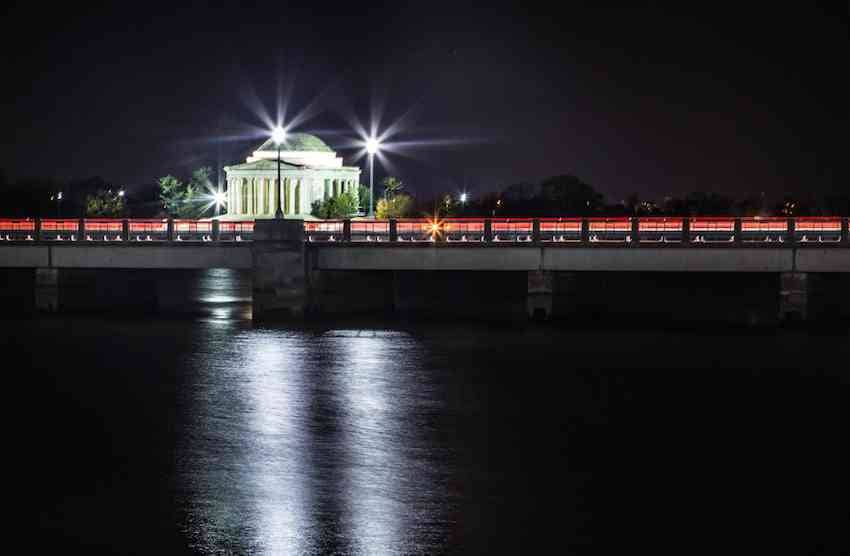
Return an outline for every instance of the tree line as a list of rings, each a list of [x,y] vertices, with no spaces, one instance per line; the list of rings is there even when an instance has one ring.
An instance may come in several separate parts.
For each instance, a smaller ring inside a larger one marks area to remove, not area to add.
[[[559,175],[547,178],[539,183],[520,182],[463,202],[457,194],[445,193],[416,204],[415,211],[440,216],[517,217],[602,216],[789,216],[850,215],[850,194],[799,197],[787,195],[772,203],[763,195],[749,195],[736,198],[714,192],[696,191],[680,196],[669,196],[659,201],[641,198],[636,192],[617,202],[610,202],[591,185],[572,175]]]
[[[377,218],[398,218],[424,216],[515,217],[580,216],[693,216],[702,215],[733,216],[765,216],[850,215],[850,193],[819,196],[786,196],[776,201],[768,201],[764,195],[749,195],[736,198],[714,192],[696,191],[680,196],[670,196],[658,201],[642,198],[635,192],[619,202],[609,202],[594,187],[573,175],[564,174],[547,178],[538,183],[522,182],[464,200],[455,192],[416,196],[410,192],[410,187],[394,176],[385,177],[375,189],[375,213]],[[22,178],[11,183],[0,169],[0,189],[4,197],[4,216],[81,217],[85,216],[124,217],[162,217],[195,218],[212,215],[210,194],[214,189],[211,181],[212,169],[202,166],[185,177],[169,175],[158,178],[155,187],[134,188],[122,194],[123,189],[97,176],[64,182],[49,178]],[[312,204],[311,214],[317,218],[330,219],[369,214],[369,187],[360,185],[356,194],[347,193]]]

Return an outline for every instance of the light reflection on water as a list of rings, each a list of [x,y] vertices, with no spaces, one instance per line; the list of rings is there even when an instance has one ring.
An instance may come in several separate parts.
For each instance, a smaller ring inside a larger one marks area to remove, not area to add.
[[[197,309],[201,315],[213,320],[234,319],[250,319],[252,297],[250,276],[246,272],[227,269],[212,269],[201,272],[193,273],[191,280],[193,286],[189,294],[188,305]]]
[[[422,468],[419,455],[427,448],[415,418],[422,394],[417,387],[418,342],[401,332],[334,331],[318,334],[265,329],[241,332],[234,337],[230,348],[202,370],[191,398],[191,413],[199,425],[183,453],[182,473],[191,491],[187,495],[188,532],[199,550],[212,553],[221,549],[267,553],[322,553],[335,550],[360,553],[416,552],[423,548],[418,524],[440,520],[440,506],[429,498],[440,496],[431,483],[433,472]]]
[[[468,324],[410,325],[403,328],[381,321],[361,325],[327,321],[315,326],[260,328],[245,318],[250,281],[232,271],[192,277],[180,294],[194,310],[184,319],[73,317],[0,321],[0,345],[7,354],[27,354],[23,385],[9,388],[21,402],[16,410],[30,442],[12,456],[26,463],[23,483],[38,507],[42,534],[60,546],[100,547],[114,553],[174,553],[186,548],[199,553],[549,553],[553,539],[571,554],[615,540],[654,545],[659,532],[681,536],[683,545],[715,535],[717,515],[761,543],[777,530],[801,532],[830,523],[823,492],[846,501],[834,478],[845,475],[849,462],[838,439],[846,436],[848,386],[848,336],[791,329],[757,333],[713,328],[699,331],[536,327],[503,329]],[[805,488],[789,492],[789,477],[805,477]],[[811,545],[796,544],[792,552],[811,553]],[[763,517],[764,530],[753,529],[754,515]],[[665,509],[648,512],[647,500]],[[835,530],[846,538],[844,520]]]

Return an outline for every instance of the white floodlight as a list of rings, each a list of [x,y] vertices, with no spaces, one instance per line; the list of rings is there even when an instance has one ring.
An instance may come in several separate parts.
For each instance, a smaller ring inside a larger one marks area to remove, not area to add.
[[[275,143],[279,145],[284,143],[286,140],[286,130],[281,127],[282,126],[278,126],[274,128],[272,134],[272,138]]]

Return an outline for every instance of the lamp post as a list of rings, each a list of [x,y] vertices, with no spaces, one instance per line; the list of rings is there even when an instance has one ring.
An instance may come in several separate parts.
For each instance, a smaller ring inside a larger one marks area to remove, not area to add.
[[[284,215],[282,210],[281,199],[283,191],[283,186],[281,178],[281,147],[286,139],[286,132],[282,127],[278,126],[274,130],[271,137],[277,146],[277,183],[276,187],[277,193],[277,204],[275,212],[275,219],[282,219]]]
[[[220,212],[221,208],[226,202],[226,194],[219,189],[213,196],[214,201],[215,205],[215,210],[216,216],[220,216]]]
[[[366,149],[369,156],[370,175],[369,179],[370,189],[370,197],[369,216],[374,218],[374,194],[373,189],[374,167],[374,157],[378,150],[380,145],[376,138],[372,137],[366,141]]]

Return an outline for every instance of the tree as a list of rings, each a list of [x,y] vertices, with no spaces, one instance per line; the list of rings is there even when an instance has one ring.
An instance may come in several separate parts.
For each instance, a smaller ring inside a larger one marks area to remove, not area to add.
[[[187,192],[191,187],[193,194],[193,196],[207,190],[213,190],[210,178],[213,170],[209,167],[202,167],[194,170],[191,178],[187,187]]]
[[[686,212],[691,215],[709,216],[716,215],[730,215],[733,203],[732,199],[713,192],[698,192],[689,193],[685,198]]]
[[[823,205],[827,215],[833,216],[834,215],[846,215],[850,214],[850,194],[833,194],[835,193],[826,195]]]
[[[380,199],[376,207],[376,216],[381,219],[392,218],[402,218],[409,215],[413,204],[413,200],[408,194],[397,194],[390,198]]]
[[[603,205],[603,196],[592,187],[573,175],[559,175],[548,178],[541,183],[541,191],[540,196],[547,206],[547,212],[552,212],[563,215],[578,215],[598,211]]]
[[[187,218],[196,218],[200,216],[203,205],[200,198],[201,192],[209,183],[210,168],[199,168],[193,172],[192,178],[186,185],[173,176],[169,175],[158,179],[160,190],[160,200],[167,214],[172,217]]]
[[[398,178],[391,176],[387,176],[382,182],[384,189],[384,198],[391,199],[400,193],[404,187],[402,182]]]
[[[751,195],[745,198],[737,200],[734,204],[735,212],[736,213],[741,216],[755,216],[764,215],[765,209],[766,209],[765,204],[764,194],[759,196],[755,195]]]
[[[367,213],[369,209],[370,201],[371,197],[369,188],[366,186],[361,184],[358,188],[359,208],[362,213]]]
[[[181,204],[177,208],[177,216],[183,218],[198,218],[201,214],[203,205],[199,202],[200,190],[196,188],[194,184],[190,182],[186,186]]]
[[[503,189],[502,197],[506,200],[512,202],[524,202],[533,200],[538,194],[538,187],[532,183],[528,182],[518,182]]]
[[[450,194],[446,193],[441,196],[439,202],[437,206],[437,214],[444,217],[455,216],[455,211],[457,204],[454,200]]]
[[[344,192],[336,197],[332,197],[324,201],[318,200],[314,201],[311,207],[311,214],[316,217],[322,219],[336,219],[349,217],[357,213],[358,207],[357,199],[352,193]]]
[[[625,199],[624,203],[624,207],[627,212],[631,214],[637,214],[641,205],[639,197],[637,193],[633,192]]]
[[[183,200],[185,192],[185,185],[172,175],[168,175],[163,177],[159,178],[158,182],[160,191],[159,197],[163,207],[167,214],[171,216],[177,215],[180,206]]]
[[[124,197],[114,192],[110,189],[104,189],[86,196],[86,216],[99,217],[115,217],[122,216],[126,208]]]

